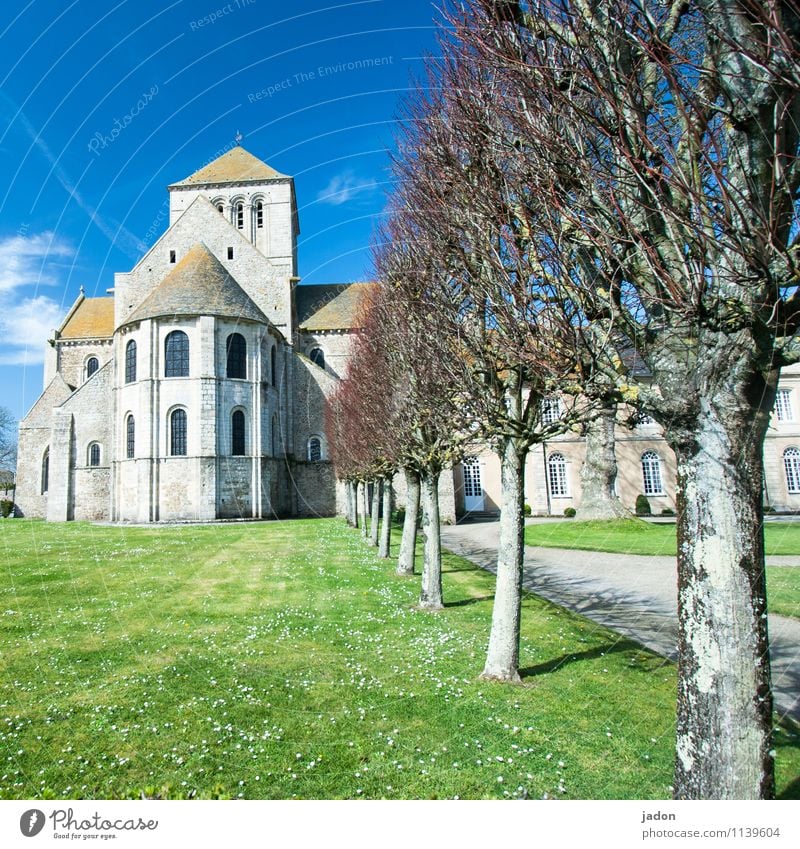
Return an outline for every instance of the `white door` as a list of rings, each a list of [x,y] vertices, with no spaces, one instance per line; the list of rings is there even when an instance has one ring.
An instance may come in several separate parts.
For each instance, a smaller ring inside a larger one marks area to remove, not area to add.
[[[465,508],[466,512],[477,511],[483,511],[484,507],[484,496],[481,482],[480,465],[478,457],[469,457],[464,459],[463,465]]]

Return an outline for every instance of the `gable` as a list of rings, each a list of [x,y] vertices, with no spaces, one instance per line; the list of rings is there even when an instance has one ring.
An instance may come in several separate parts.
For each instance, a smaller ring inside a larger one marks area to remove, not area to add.
[[[60,373],[56,374],[27,414],[20,422],[20,429],[49,428],[51,424],[53,407],[59,406],[73,394],[74,389],[66,383]]]

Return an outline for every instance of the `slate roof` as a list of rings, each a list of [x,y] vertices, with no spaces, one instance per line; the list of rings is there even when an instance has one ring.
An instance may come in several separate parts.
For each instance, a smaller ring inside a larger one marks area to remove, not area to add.
[[[253,182],[261,182],[265,180],[286,178],[286,176],[278,172],[240,146],[237,146],[195,172],[185,179],[172,185],[176,187],[215,184]]]
[[[208,315],[268,323],[268,319],[236,281],[202,242],[195,244],[162,281],[126,320],[125,324],[146,319],[162,317]]]
[[[105,339],[113,337],[114,327],[114,297],[103,297],[101,298],[84,298],[74,309],[67,318],[59,333],[59,339]]]
[[[295,290],[295,301],[298,325],[301,330],[311,331],[332,330],[348,330],[357,326],[358,309],[361,299],[377,283],[353,283],[349,284],[319,285],[298,285]]]

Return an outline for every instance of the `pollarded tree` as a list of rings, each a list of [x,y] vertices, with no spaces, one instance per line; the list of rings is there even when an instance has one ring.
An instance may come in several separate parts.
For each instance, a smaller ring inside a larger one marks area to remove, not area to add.
[[[625,400],[643,406],[660,422],[678,461],[679,670],[675,794],[678,798],[760,798],[774,794],[770,681],[762,520],[762,448],[781,366],[798,360],[799,302],[797,200],[800,187],[800,9],[796,0],[665,0],[637,3],[626,0],[542,0],[536,3],[476,0],[456,32],[503,81],[494,103],[525,141],[530,184],[549,212],[536,223],[552,247],[547,266],[563,298],[572,300],[618,350],[605,369]],[[653,383],[643,381],[624,366],[630,348],[647,364]]]
[[[9,410],[0,406],[0,468],[5,468],[11,470],[15,468],[16,464],[17,444],[16,423]]]
[[[436,333],[451,341],[451,354],[438,364],[451,385],[459,387],[464,405],[479,428],[475,433],[490,442],[501,461],[502,495],[496,593],[484,677],[518,682],[522,573],[524,553],[524,466],[531,446],[564,431],[579,413],[585,415],[585,396],[578,397],[587,377],[583,369],[580,317],[570,302],[558,298],[542,259],[535,223],[535,196],[529,190],[525,160],[502,115],[495,108],[496,83],[491,69],[478,65],[460,43],[442,39],[443,61],[430,67],[426,94],[419,94],[411,104],[395,168],[397,182],[395,206],[425,259],[417,264],[426,270],[426,306]],[[561,416],[550,415],[558,399]]]
[[[425,540],[420,608],[434,610],[442,608],[440,516],[438,486],[441,473],[459,459],[471,439],[461,386],[452,383],[443,362],[453,354],[453,340],[440,328],[436,302],[431,297],[430,282],[436,272],[417,232],[402,210],[395,208],[375,250],[376,270],[383,284],[368,304],[369,316],[365,324],[379,336],[383,377],[393,388],[392,414],[383,423],[391,438],[397,464],[406,474],[407,501],[398,573],[413,574],[418,507],[422,503]]]

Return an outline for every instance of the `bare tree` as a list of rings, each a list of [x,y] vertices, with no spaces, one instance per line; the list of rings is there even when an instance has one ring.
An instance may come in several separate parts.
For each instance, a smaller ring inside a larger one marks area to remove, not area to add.
[[[0,468],[5,468],[12,471],[16,466],[17,444],[17,437],[16,422],[13,416],[7,408],[0,407]]]
[[[679,673],[675,791],[677,798],[762,798],[774,795],[770,682],[762,520],[762,448],[781,366],[798,361],[798,225],[800,102],[800,9],[796,0],[665,0],[635,3],[628,0],[540,0],[536,3],[477,0],[458,22],[456,36],[498,80],[495,103],[524,148],[530,190],[546,203],[537,209],[537,229],[550,249],[546,264],[562,298],[570,300],[617,351],[603,366],[624,401],[643,406],[660,422],[678,461]],[[624,364],[631,349],[646,363],[653,380],[644,382]]]
[[[416,264],[426,272],[426,308],[438,333],[451,340],[452,350],[438,365],[458,390],[480,437],[490,442],[501,460],[502,496],[496,594],[484,677],[518,682],[524,516],[524,465],[531,446],[564,431],[579,409],[576,390],[584,383],[581,360],[575,356],[582,336],[571,303],[554,296],[537,242],[535,201],[525,182],[525,165],[495,105],[495,87],[491,70],[477,65],[461,52],[465,42],[455,43],[445,38],[442,42],[443,61],[430,67],[425,94],[419,93],[409,105],[405,131],[395,167],[397,182],[395,209],[402,222],[405,241],[415,246],[419,258]],[[564,413],[561,418],[544,418],[543,413],[559,395]]]

